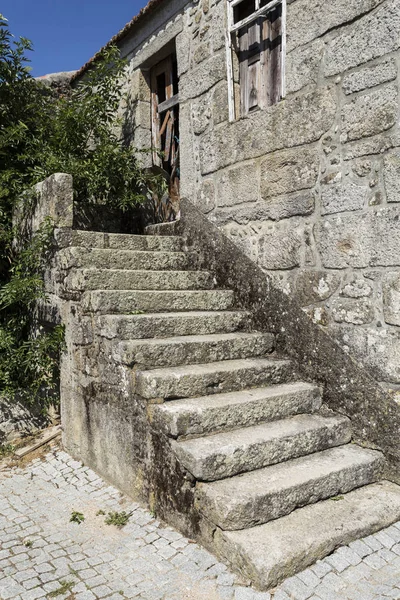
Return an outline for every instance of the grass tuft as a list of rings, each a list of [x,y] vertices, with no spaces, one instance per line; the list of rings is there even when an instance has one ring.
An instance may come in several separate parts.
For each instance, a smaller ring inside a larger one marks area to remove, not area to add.
[[[117,527],[121,528],[127,524],[132,514],[132,511],[131,513],[127,513],[124,511],[120,512],[109,512],[107,518],[106,516],[105,523],[108,525],[114,525]]]
[[[61,579],[60,583],[60,587],[57,589],[47,594],[48,599],[49,598],[54,598],[60,595],[66,594],[68,592],[74,587],[75,583],[76,582],[69,582]]]
[[[80,524],[85,520],[85,516],[81,513],[76,511],[72,511],[71,515],[70,522],[74,522],[78,524]]]

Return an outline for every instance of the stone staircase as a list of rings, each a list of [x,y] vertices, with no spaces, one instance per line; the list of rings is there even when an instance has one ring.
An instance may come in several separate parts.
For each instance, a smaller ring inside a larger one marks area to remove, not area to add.
[[[199,539],[261,589],[268,589],[333,551],[337,547],[383,528],[400,519],[400,488],[392,483],[380,480],[384,461],[382,453],[353,444],[351,423],[345,416],[332,413],[322,405],[322,390],[312,383],[301,381],[287,357],[276,355],[274,334],[254,331],[250,314],[236,308],[233,291],[214,288],[213,273],[196,270],[196,254],[185,250],[184,239],[171,236],[141,236],[70,231],[63,234],[63,249],[58,252],[58,262],[65,275],[62,285],[64,297],[79,298],[83,315],[90,315],[98,339],[112,339],[111,363],[123,366],[132,376],[134,394],[143,400],[152,429],[167,439],[172,455],[192,483],[194,511],[200,524],[195,533]]]

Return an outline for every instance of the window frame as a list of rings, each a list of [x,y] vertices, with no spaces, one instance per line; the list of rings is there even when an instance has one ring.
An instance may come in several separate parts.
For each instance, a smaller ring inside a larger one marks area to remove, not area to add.
[[[286,26],[287,0],[272,0],[262,7],[260,7],[260,0],[255,0],[255,9],[253,13],[235,24],[234,19],[234,8],[246,0],[226,0],[227,10],[226,50],[227,60],[228,103],[229,109],[229,121],[232,122],[236,120],[235,94],[232,53],[235,47],[234,36],[240,29],[247,26],[259,18],[266,15],[281,4],[282,10],[282,31],[281,68],[281,99],[284,99],[286,94],[285,79],[286,45]]]

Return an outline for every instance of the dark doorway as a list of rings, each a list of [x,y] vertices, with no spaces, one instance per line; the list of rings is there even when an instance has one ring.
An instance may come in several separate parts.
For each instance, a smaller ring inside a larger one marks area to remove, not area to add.
[[[168,182],[169,199],[173,206],[179,206],[179,96],[177,62],[175,54],[171,54],[151,68],[152,127],[153,164],[163,172]]]

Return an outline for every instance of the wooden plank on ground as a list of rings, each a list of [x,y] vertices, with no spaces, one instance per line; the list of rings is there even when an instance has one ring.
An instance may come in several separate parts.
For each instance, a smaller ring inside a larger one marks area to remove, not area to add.
[[[46,444],[60,435],[62,431],[61,425],[55,425],[57,426],[50,427],[43,431],[30,445],[20,448],[14,452],[14,457],[21,458],[32,452],[38,448]]]

